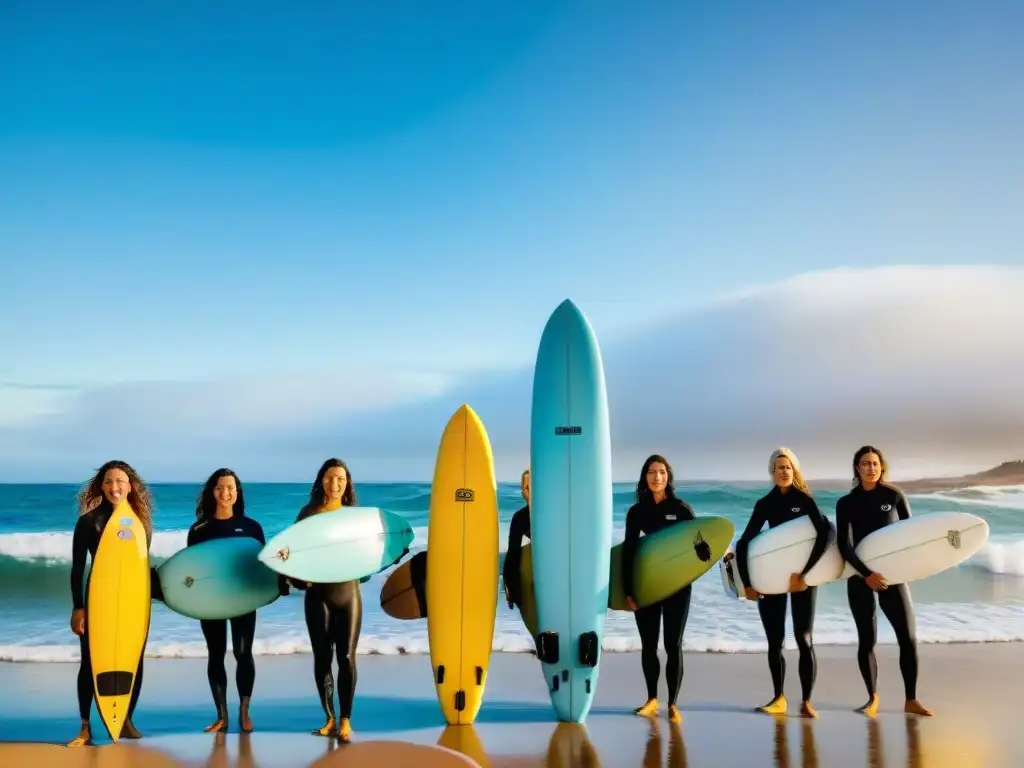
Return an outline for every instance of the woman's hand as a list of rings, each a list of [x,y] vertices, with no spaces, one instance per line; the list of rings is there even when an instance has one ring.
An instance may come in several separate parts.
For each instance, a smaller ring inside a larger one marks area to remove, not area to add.
[[[626,603],[628,608],[632,613],[638,610],[637,604],[632,596],[626,596]]]
[[[803,575],[799,573],[791,574],[789,585],[789,591],[793,593],[805,591],[808,587],[808,586]]]
[[[85,631],[85,624],[86,614],[85,609],[74,609],[72,613],[70,623],[71,631],[78,636],[82,636]]]
[[[872,571],[865,580],[866,584],[874,591],[878,592],[886,590],[888,586],[887,582],[881,574]]]
[[[510,609],[514,609],[515,605],[510,594],[509,588],[506,583],[504,589],[505,599],[509,608]]]
[[[759,599],[760,595],[754,588],[748,586],[744,588],[744,594],[746,599],[750,600],[755,601]]]

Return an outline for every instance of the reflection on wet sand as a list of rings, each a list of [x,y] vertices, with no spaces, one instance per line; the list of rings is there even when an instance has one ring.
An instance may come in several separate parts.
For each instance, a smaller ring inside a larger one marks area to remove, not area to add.
[[[788,719],[784,716],[775,716],[773,757],[777,768],[788,768],[792,765],[789,746],[788,733]],[[813,726],[809,720],[803,719],[801,723],[801,737],[800,768],[819,768],[818,753]]]
[[[492,763],[473,725],[446,725],[436,745],[456,751],[470,758],[483,768],[492,768]]]
[[[259,768],[259,763],[255,760],[252,749],[251,735],[247,733],[241,733],[237,735],[238,754],[234,763],[229,762],[227,743],[227,733],[215,733],[211,753],[207,760],[204,768]]]
[[[687,768],[688,762],[681,724],[669,722],[667,726],[669,730],[669,742],[666,768]],[[642,768],[662,768],[661,758],[663,741],[661,732],[662,722],[652,717],[650,723],[650,729],[642,762]]]

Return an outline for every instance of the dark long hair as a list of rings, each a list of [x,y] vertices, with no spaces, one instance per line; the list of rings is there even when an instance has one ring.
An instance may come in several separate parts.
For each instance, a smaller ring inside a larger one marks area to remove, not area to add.
[[[299,513],[301,517],[320,511],[326,502],[326,495],[323,489],[323,480],[328,470],[334,468],[341,468],[346,472],[347,483],[342,498],[342,506],[356,506],[356,492],[351,473],[346,463],[341,458],[329,458],[321,466],[311,487],[309,500]]]
[[[235,480],[237,491],[237,497],[233,505],[233,515],[243,517],[245,513],[244,495],[242,482],[234,471],[228,468],[220,468],[213,473],[206,482],[197,500],[195,512],[197,521],[205,522],[213,518],[217,505],[214,492],[218,482],[222,477],[230,477]]]
[[[131,488],[126,500],[144,526],[148,537],[152,537],[152,516],[153,506],[150,492],[139,474],[126,462],[119,460],[112,460],[103,464],[89,482],[85,484],[78,494],[78,507],[80,516],[102,505],[111,506],[103,493],[103,481],[107,472],[114,469],[119,469],[127,475]]]
[[[636,489],[636,499],[639,504],[652,499],[652,494],[648,486],[646,475],[651,465],[655,463],[660,463],[664,465],[667,471],[668,479],[665,491],[667,499],[676,499],[674,484],[674,474],[671,466],[667,459],[658,454],[653,454],[646,459],[642,467]]]
[[[881,450],[871,445],[865,445],[855,452],[852,463],[853,473],[853,487],[861,487],[861,479],[858,470],[858,466],[861,459],[866,455],[870,453],[876,454],[879,458],[881,467],[881,471],[878,483],[882,484],[886,483],[886,477],[889,467],[887,462]]]

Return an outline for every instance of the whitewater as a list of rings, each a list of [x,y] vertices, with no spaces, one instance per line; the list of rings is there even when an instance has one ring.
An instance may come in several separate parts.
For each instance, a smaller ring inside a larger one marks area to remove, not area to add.
[[[0,600],[6,620],[0,626],[0,662],[71,662],[79,659],[79,644],[68,628],[71,608],[69,578],[75,487],[63,485],[0,485]],[[1003,642],[1024,640],[1024,487],[963,488],[954,492],[908,496],[914,514],[960,509],[986,518],[992,537],[983,550],[959,567],[912,585],[920,643]],[[683,649],[692,652],[757,652],[766,648],[755,604],[726,599],[716,567],[696,583]],[[364,616],[358,652],[362,654],[419,654],[428,652],[426,621],[395,621],[380,610],[379,593],[389,571],[363,585]],[[157,564],[184,547],[187,528],[192,523],[199,485],[156,485],[151,488],[156,504],[152,559]],[[302,618],[302,595],[294,593],[260,610],[254,652],[260,656],[310,652]],[[420,482],[360,486],[359,504],[382,507],[406,516],[416,533],[412,553],[425,549],[429,486]],[[201,657],[207,654],[197,622],[170,612],[162,603],[154,602],[147,657]],[[245,486],[247,514],[262,523],[268,538],[291,522],[308,494],[308,485],[253,484]],[[755,501],[767,488],[733,485],[681,485],[678,491],[700,514],[728,516],[741,531]],[[842,582],[820,587],[814,637],[818,645],[853,645],[857,641]],[[534,650],[517,612],[499,602],[493,650],[520,653]],[[610,653],[639,650],[639,639],[631,614],[612,611],[608,615],[603,648]],[[505,551],[509,519],[522,502],[517,485],[502,485],[499,490],[501,513],[501,552]],[[625,513],[633,498],[628,485],[615,486],[615,542],[622,540]],[[821,491],[815,494],[823,511],[832,519],[838,493]],[[879,643],[893,644],[896,640],[883,616],[878,614]]]

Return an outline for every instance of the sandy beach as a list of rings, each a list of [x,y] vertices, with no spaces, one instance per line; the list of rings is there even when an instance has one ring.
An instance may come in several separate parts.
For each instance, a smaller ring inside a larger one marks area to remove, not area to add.
[[[881,712],[873,721],[851,711],[866,699],[851,647],[819,647],[819,669],[815,700],[820,719],[774,718],[750,710],[770,697],[770,679],[763,654],[686,654],[681,727],[670,726],[663,715],[653,722],[630,714],[644,696],[637,654],[605,654],[596,701],[585,729],[556,725],[535,657],[523,654],[494,654],[484,707],[473,727],[445,728],[431,683],[428,656],[361,656],[353,725],[357,742],[386,739],[447,746],[468,755],[484,767],[587,765],[621,767],[753,765],[757,766],[891,766],[989,768],[1024,765],[1024,740],[1019,723],[1019,674],[1024,644],[975,644],[971,645],[921,645],[920,699],[937,713],[932,719],[909,718],[902,713],[903,698],[895,648],[878,647]],[[251,713],[257,730],[248,736],[235,732],[219,736],[201,733],[213,716],[202,659],[147,660],[143,695],[135,720],[147,738],[140,742],[75,749],[56,747],[77,732],[74,696],[75,664],[1,664],[3,710],[0,716],[0,765],[92,766],[102,768],[131,764],[146,768],[179,765],[223,768],[261,766],[307,768],[341,746],[307,733],[323,719],[315,697],[309,655],[258,658],[258,680]],[[800,696],[795,655],[788,654],[787,692],[794,714]],[[103,728],[94,714],[94,733]]]

